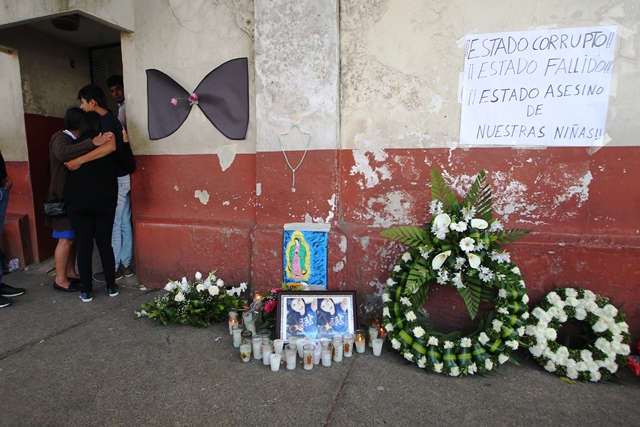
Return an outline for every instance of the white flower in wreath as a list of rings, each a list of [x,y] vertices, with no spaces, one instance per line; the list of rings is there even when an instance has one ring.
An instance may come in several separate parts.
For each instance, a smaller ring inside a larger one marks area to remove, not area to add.
[[[517,350],[519,345],[519,342],[515,340],[510,340],[505,343],[505,344],[514,350]]]
[[[413,356],[410,352],[406,352],[405,354],[404,352],[404,357],[409,361],[413,361]]]
[[[499,297],[505,299],[507,297],[507,293],[505,289],[499,289],[498,294]]]
[[[201,280],[202,278],[202,273],[198,271],[195,274],[195,279],[197,280]]]
[[[411,306],[412,304],[409,298],[407,297],[401,297],[400,300],[401,303],[406,306]]]
[[[502,325],[503,327],[503,322],[497,319],[494,319],[492,323],[492,324],[494,331],[499,332],[500,332]]]
[[[196,286],[196,290],[199,292],[201,292],[205,290],[206,289],[204,285],[205,284],[199,284]]]
[[[221,279],[217,279],[216,282],[216,286],[221,287],[225,286],[224,285],[224,281]]]
[[[608,329],[606,322],[601,319],[600,318],[592,327],[592,329],[596,332],[603,332]]]
[[[556,370],[556,366],[550,359],[545,366],[544,368],[549,372],[555,372]]]
[[[588,365],[584,361],[580,361],[576,363],[576,369],[580,372],[588,371]]]
[[[439,373],[441,373],[443,369],[444,365],[443,363],[435,363],[434,366],[434,372]]]
[[[402,256],[402,260],[406,262],[411,261],[412,259],[411,254],[409,252],[405,252]]]
[[[420,338],[425,335],[426,331],[421,327],[419,326],[413,329],[414,336],[417,338]]]
[[[485,368],[487,371],[491,371],[492,370],[494,365],[493,364],[492,360],[490,358],[485,360]]]
[[[448,341],[448,340],[444,342],[444,348],[446,349],[450,349],[454,347],[454,343],[450,341]]]
[[[438,228],[448,228],[451,223],[451,219],[449,215],[445,213],[442,213],[438,215],[433,219],[432,225]]]
[[[434,248],[426,249],[425,250],[426,246],[421,246],[423,247],[419,247],[419,250],[421,255],[424,259],[428,260],[429,256],[433,249]]]
[[[471,268],[476,269],[478,268],[482,261],[481,257],[475,254],[471,253],[467,253],[467,255]]]
[[[483,345],[485,345],[490,339],[486,333],[485,332],[481,332],[478,338],[478,341]]]
[[[208,278],[204,280],[203,284],[207,290],[212,286],[211,280]]]
[[[461,347],[466,348],[471,347],[472,343],[472,341],[470,338],[464,337],[465,338],[461,338],[460,345]]]
[[[525,327],[523,326],[517,329],[516,330],[518,334],[520,337],[524,336],[525,332]]]
[[[385,326],[385,328],[387,331],[388,332],[392,332],[394,329],[393,324],[389,323],[388,322]]]
[[[462,273],[460,272],[458,272],[454,274],[452,281],[453,285],[458,289],[466,288],[462,280]]]
[[[503,353],[501,353],[500,355],[499,353],[498,360],[500,364],[502,364],[506,363],[509,359],[509,356],[508,356]]]
[[[618,314],[618,309],[612,305],[611,304],[607,304],[603,309],[604,312],[607,316],[614,317]]]
[[[582,300],[588,301],[595,302],[596,298],[596,294],[589,290],[585,290],[583,296]]]
[[[463,232],[467,230],[467,226],[466,222],[462,221],[458,222],[452,222],[449,226],[449,227],[452,231]]]
[[[396,272],[400,272],[401,270],[401,269],[400,265],[396,265],[395,267],[394,265],[393,271]]]
[[[185,297],[182,292],[178,292],[178,293],[174,298],[175,301],[178,302],[183,302],[185,299]]]
[[[478,369],[476,364],[475,362],[468,366],[467,370],[468,374],[472,375],[476,373]]]
[[[411,310],[406,313],[406,319],[409,321],[413,321],[417,320],[417,318],[414,312]]]
[[[401,348],[401,344],[397,339],[394,338],[391,340],[392,346],[395,350],[397,350]]]
[[[426,357],[423,356],[423,357],[418,360],[417,364],[419,368],[425,368],[426,366],[426,361],[427,363]]]
[[[579,374],[577,370],[574,368],[567,368],[567,377],[573,380],[575,380],[577,379]]]
[[[475,218],[471,220],[471,226],[478,229],[483,230],[487,228],[489,226],[488,225],[487,221],[477,218]]]
[[[389,302],[391,301],[390,297],[388,293],[383,293],[382,297],[382,301],[385,302]]]
[[[460,367],[455,366],[451,368],[450,373],[449,375],[455,377],[459,376],[460,373],[459,368]]]
[[[469,237],[464,237],[466,238],[461,239],[459,243],[460,248],[465,252],[470,252],[474,250],[475,248],[475,241],[473,238]]]
[[[526,312],[522,314],[521,318],[524,320],[525,320],[529,319],[530,315],[529,312]]]
[[[596,348],[605,353],[609,353],[611,349],[611,343],[607,340],[601,337],[596,340],[594,344]]]
[[[533,356],[535,357],[539,357],[542,355],[544,348],[542,347],[539,344],[533,347],[530,347],[530,351]],[[546,347],[546,342],[545,345]]]
[[[438,284],[445,285],[449,280],[449,275],[447,270],[442,269],[440,270],[439,271],[437,276],[437,280],[436,280]]]
[[[601,378],[601,373],[597,370],[595,371],[591,371],[591,381],[596,382],[600,380]]]
[[[461,214],[466,222],[468,222],[475,217],[476,209],[475,207],[467,208],[468,207],[463,207],[461,211]]]
[[[588,312],[595,312],[599,308],[595,302],[593,301],[586,301],[583,305],[585,309]]]
[[[526,304],[529,302],[529,298],[527,294],[524,294],[521,300],[522,300],[523,303]]]
[[[572,307],[577,307],[579,304],[577,298],[573,297],[569,297],[565,300],[565,304]]]
[[[188,279],[187,281],[186,277],[182,277],[181,282],[182,285],[188,285]]]
[[[512,272],[518,275],[521,275],[520,269],[517,266],[511,269]]]
[[[577,291],[575,289],[571,288],[567,288],[566,287],[565,292],[566,297],[577,297],[578,295]]]
[[[592,352],[586,349],[584,349],[580,351],[580,355],[582,360],[588,363],[591,362],[593,362],[593,358]]]
[[[433,215],[438,215],[443,213],[443,205],[442,201],[438,200],[432,200],[430,204],[430,213],[433,217]]]
[[[435,256],[432,262],[432,268],[435,270],[439,270],[442,266],[449,255],[451,254],[451,250],[450,250],[443,252]]]
[[[428,345],[438,346],[439,342],[438,338],[434,337],[435,336],[430,336],[428,340]]]
[[[211,286],[208,290],[209,294],[212,296],[216,296],[219,294],[220,290],[220,288],[216,286]]]
[[[554,305],[563,300],[561,298],[555,291],[551,291],[553,292],[549,292],[546,296],[547,301],[552,304]]]
[[[462,257],[458,257],[457,256],[456,261],[454,268],[457,270],[461,270],[465,263],[466,263],[466,259]]]
[[[388,307],[384,307],[383,310],[383,317],[390,317],[389,307],[388,309]]]
[[[392,286],[396,284],[397,282],[392,279],[393,278],[388,278],[386,282],[387,286]]]
[[[617,324],[621,332],[629,333],[628,332],[629,330],[628,325],[626,322],[621,322]]]
[[[490,232],[494,232],[505,229],[504,228],[503,225],[497,220],[495,220],[495,221],[491,223],[490,230]]]
[[[172,291],[176,286],[175,283],[170,281],[165,285],[164,290],[168,291]]]

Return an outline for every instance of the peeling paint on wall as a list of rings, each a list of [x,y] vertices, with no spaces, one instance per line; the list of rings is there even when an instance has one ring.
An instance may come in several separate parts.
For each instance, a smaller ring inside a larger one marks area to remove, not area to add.
[[[196,190],[194,194],[194,197],[198,199],[203,205],[207,205],[210,197],[208,192],[205,190]]]
[[[341,236],[340,242],[339,244],[339,248],[342,253],[346,253],[347,249],[347,243],[348,241],[346,236]]]
[[[570,199],[577,195],[578,202],[577,206],[580,207],[584,202],[588,200],[589,196],[589,185],[592,181],[593,177],[590,171],[586,171],[588,172],[582,177],[578,179],[579,185],[572,186],[567,188],[564,194],[555,197],[554,204],[554,208],[558,207],[561,203],[565,202]]]
[[[363,175],[364,181],[360,181],[359,184],[360,188],[372,188],[380,183],[380,180],[391,180],[391,173],[386,165],[374,168],[370,165],[367,153],[372,153],[375,161],[380,162],[387,160],[388,155],[383,149],[379,148],[374,149],[362,148],[357,150],[353,151],[354,161],[355,165],[351,168],[350,175],[352,176],[359,174]]]
[[[418,222],[410,214],[412,213],[413,197],[409,194],[402,191],[393,191],[376,198],[369,199],[366,203],[365,212],[362,216],[361,220],[368,220],[373,222],[372,225],[378,227],[390,227],[395,224],[405,224]]]
[[[230,167],[234,160],[237,152],[237,144],[231,144],[229,145],[224,145],[218,150],[218,154],[220,165],[223,171],[224,171]]]

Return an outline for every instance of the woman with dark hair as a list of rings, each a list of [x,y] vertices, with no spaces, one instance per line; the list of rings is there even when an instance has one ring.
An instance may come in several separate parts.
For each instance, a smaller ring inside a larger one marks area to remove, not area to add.
[[[115,281],[115,262],[111,242],[111,237],[118,192],[117,175],[117,165],[123,165],[128,169],[126,154],[115,143],[113,152],[96,160],[91,152],[64,164],[71,170],[65,188],[65,203],[77,243],[77,257],[81,283],[80,299],[84,302],[91,302],[93,298],[92,271],[93,241],[94,234],[105,274],[107,294],[112,297],[118,296],[119,291]],[[82,138],[91,138],[100,133],[101,117],[97,112],[89,111],[83,115],[80,128]]]
[[[336,305],[335,301],[331,298],[327,297],[321,299],[318,315],[320,319],[318,324],[321,324],[320,329],[323,330],[331,335],[336,334],[343,334],[348,332],[348,299],[344,297],[340,304]]]
[[[289,336],[304,336],[311,337],[315,339],[318,335],[317,318],[316,312],[317,308],[317,298],[312,298],[310,302],[307,303],[304,298],[297,297],[288,302],[289,309],[288,314],[287,323],[289,331]]]
[[[92,156],[103,156],[115,150],[115,140],[112,133],[97,136],[93,139],[87,138],[81,141],[77,139],[82,135],[80,129],[82,117],[85,113],[80,108],[74,107],[67,110],[64,118],[65,124],[65,129],[54,134],[51,139],[49,160],[51,179],[47,201],[64,200],[64,189],[69,172],[63,163],[95,150]],[[56,273],[53,285],[54,289],[67,292],[76,292],[80,291],[79,278],[75,271],[76,255],[75,236],[67,215],[56,217],[46,217],[45,224],[53,229],[53,237],[59,239],[54,254]]]

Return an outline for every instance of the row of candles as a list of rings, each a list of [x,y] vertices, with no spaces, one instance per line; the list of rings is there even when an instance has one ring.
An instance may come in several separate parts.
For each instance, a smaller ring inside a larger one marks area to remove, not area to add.
[[[336,334],[331,339],[323,338],[316,340],[310,337],[291,337],[286,345],[282,339],[270,340],[270,330],[262,330],[258,332],[247,330],[239,323],[236,312],[230,312],[229,321],[229,327],[230,333],[233,337],[233,346],[239,348],[241,359],[245,363],[250,361],[252,354],[255,360],[262,360],[265,366],[270,366],[273,372],[278,372],[284,355],[287,370],[292,370],[296,369],[297,357],[302,358],[304,370],[312,370],[313,366],[321,363],[326,367],[330,367],[332,362],[341,363],[344,357],[352,357],[355,343],[355,352],[361,354],[366,352],[366,342],[364,330],[355,330],[353,334],[347,333],[342,335]],[[369,345],[373,350],[374,356],[380,356],[384,340],[383,337],[378,338],[378,326],[372,325],[369,329]]]

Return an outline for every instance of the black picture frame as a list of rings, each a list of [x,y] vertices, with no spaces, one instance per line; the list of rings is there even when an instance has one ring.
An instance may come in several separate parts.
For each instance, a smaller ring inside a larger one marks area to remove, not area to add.
[[[276,336],[288,343],[291,336],[304,337],[309,336],[316,340],[323,338],[331,338],[336,334],[354,333],[357,328],[357,300],[355,291],[281,291],[277,293],[278,303],[278,311],[276,319]]]

